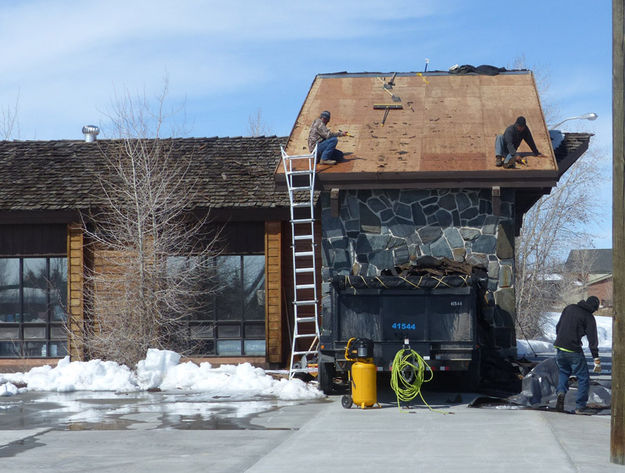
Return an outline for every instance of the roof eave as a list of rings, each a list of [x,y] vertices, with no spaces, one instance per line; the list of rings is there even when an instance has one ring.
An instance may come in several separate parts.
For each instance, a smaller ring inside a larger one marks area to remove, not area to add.
[[[356,173],[342,174],[317,172],[316,185],[317,190],[342,189],[366,189],[370,188],[385,189],[434,188],[490,188],[495,187],[518,188],[534,188],[541,189],[555,186],[558,179],[557,171],[531,171],[515,170],[505,171],[497,170],[491,171],[435,172],[410,172],[398,173],[392,172],[370,173]],[[275,180],[277,189],[284,189],[286,185],[283,173],[276,173]]]

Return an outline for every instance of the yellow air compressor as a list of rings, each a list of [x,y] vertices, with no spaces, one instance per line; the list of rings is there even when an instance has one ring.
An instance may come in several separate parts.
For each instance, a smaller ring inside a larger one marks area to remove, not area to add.
[[[373,341],[369,339],[357,338],[351,338],[347,344],[345,352],[345,359],[352,362],[349,373],[350,379],[351,395],[344,395],[342,399],[342,406],[349,409],[354,403],[363,409],[377,405],[377,390],[376,381],[377,370],[373,358]]]

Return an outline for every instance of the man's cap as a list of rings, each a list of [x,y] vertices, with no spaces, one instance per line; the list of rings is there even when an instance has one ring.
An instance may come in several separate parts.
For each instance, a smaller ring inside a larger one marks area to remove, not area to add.
[[[600,303],[599,299],[595,296],[590,296],[586,301],[588,305],[592,308],[592,312],[596,311],[599,307]]]
[[[320,115],[321,118],[325,118],[329,120],[331,116],[330,112],[328,111],[322,111]]]
[[[526,125],[526,121],[525,117],[521,116],[519,116],[516,120],[515,124],[521,126],[525,127]]]

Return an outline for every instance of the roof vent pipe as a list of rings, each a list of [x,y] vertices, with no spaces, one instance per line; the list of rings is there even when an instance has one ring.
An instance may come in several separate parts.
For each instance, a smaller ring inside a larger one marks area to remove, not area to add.
[[[87,125],[82,127],[82,132],[85,136],[85,142],[95,142],[100,131],[98,126],[93,125]]]

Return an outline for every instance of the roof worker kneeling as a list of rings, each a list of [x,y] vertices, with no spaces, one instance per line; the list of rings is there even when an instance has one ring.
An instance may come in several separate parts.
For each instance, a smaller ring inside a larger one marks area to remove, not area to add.
[[[331,115],[329,111],[323,111],[317,119],[312,123],[308,139],[308,144],[311,154],[317,144],[317,155],[321,164],[335,164],[344,161],[344,156],[342,152],[336,148],[339,136],[348,136],[347,132],[340,131],[336,132],[332,132],[328,129],[327,124],[329,122]]]
[[[497,135],[495,142],[496,166],[507,168],[515,168],[515,162],[527,164],[524,159],[517,151],[523,139],[532,150],[534,156],[542,155],[538,150],[533,139],[531,132],[527,126],[525,117],[519,115],[514,124],[507,127],[503,135]]]

